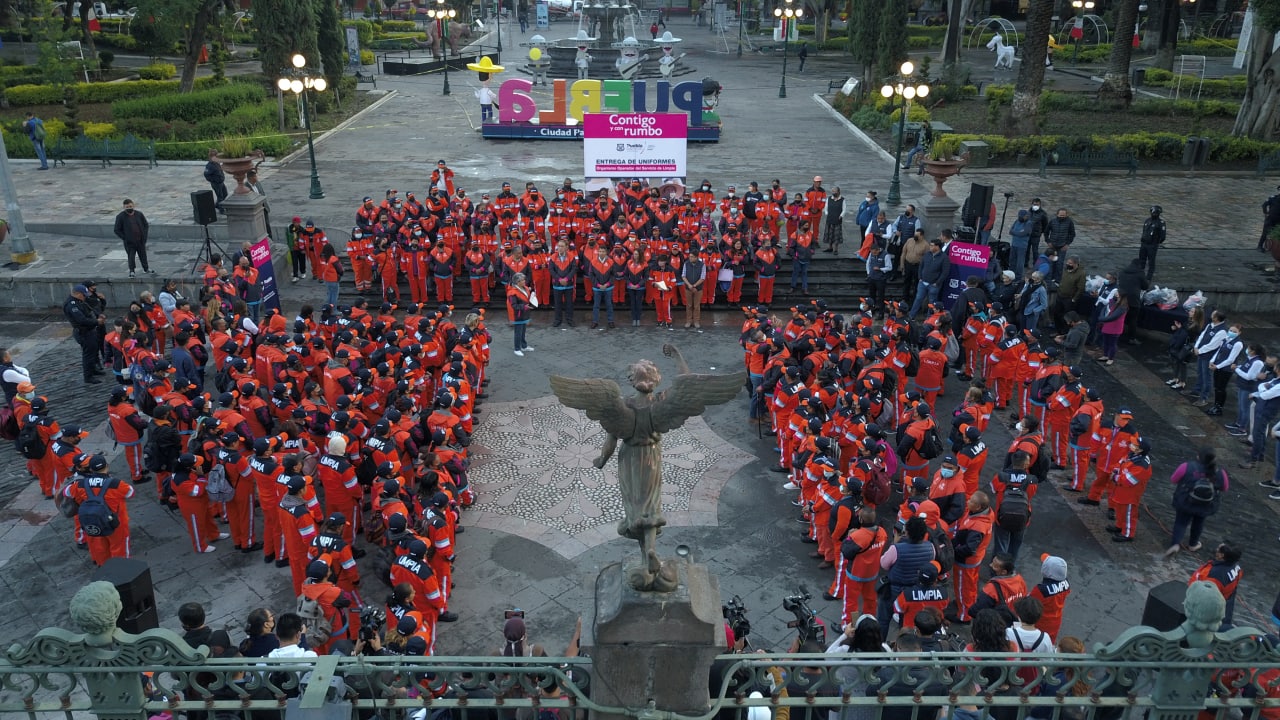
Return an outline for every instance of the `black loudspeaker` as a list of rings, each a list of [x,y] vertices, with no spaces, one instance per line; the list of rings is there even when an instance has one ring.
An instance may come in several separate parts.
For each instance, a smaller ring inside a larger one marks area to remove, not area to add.
[[[122,609],[116,625],[127,632],[136,634],[159,627],[158,614],[149,567],[145,562],[135,559],[111,558],[96,572],[92,580],[109,582],[118,590],[122,603]],[[213,193],[205,191],[211,198]],[[192,193],[193,201],[196,193]]]
[[[971,183],[971,189],[970,194],[964,205],[965,210],[962,220],[964,224],[973,227],[977,226],[979,218],[989,211],[994,197],[994,186]]]
[[[217,218],[214,193],[210,190],[202,190],[190,192],[194,219],[197,224],[205,226],[216,222]]]
[[[1188,585],[1180,581],[1170,581],[1154,587],[1149,593],[1143,612],[1141,624],[1163,631],[1172,631],[1187,619],[1182,610]]]

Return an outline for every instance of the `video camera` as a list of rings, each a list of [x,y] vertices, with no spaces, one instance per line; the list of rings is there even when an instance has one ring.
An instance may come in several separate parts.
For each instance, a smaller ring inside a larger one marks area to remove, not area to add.
[[[740,597],[736,595],[722,606],[722,613],[736,639],[742,640],[746,648],[746,639],[750,632],[751,626],[746,614],[746,609]]]
[[[787,623],[787,627],[797,629],[800,644],[813,639],[825,648],[826,644],[825,626],[817,617],[816,613],[807,605],[812,596],[807,587],[801,583],[797,593],[783,598],[783,609],[793,614],[795,619]]]
[[[361,626],[359,636],[361,640],[368,641],[381,636],[386,623],[386,611],[382,606],[374,605],[365,605],[360,612],[360,618]]]

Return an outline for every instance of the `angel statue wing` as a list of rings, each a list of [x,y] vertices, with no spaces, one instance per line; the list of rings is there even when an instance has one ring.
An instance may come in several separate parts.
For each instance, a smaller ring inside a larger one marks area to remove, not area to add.
[[[605,431],[617,437],[628,437],[634,426],[634,412],[622,399],[620,388],[616,382],[606,379],[582,379],[551,375],[549,379],[552,390],[562,404],[568,407],[584,411],[591,420],[599,422]]]
[[[707,407],[723,404],[736,396],[746,383],[747,377],[745,372],[721,375],[684,373],[675,376],[671,387],[662,393],[650,409],[652,427],[657,432],[666,433],[683,425],[688,418],[703,414]]]

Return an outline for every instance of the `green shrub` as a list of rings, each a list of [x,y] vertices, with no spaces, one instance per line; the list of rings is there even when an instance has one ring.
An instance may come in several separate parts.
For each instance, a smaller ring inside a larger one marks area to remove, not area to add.
[[[140,80],[136,81],[107,83],[78,83],[74,85],[78,101],[82,103],[100,103],[176,93],[180,84],[173,80]],[[4,93],[5,100],[12,106],[17,107],[58,103],[62,102],[62,94],[55,86],[26,84],[10,87]],[[215,87],[221,84],[213,78],[197,78],[195,85],[197,90]]]
[[[206,160],[208,149],[219,144],[220,140],[211,140],[183,141],[179,140],[165,141],[157,141],[157,158],[161,160]],[[257,135],[243,138],[253,147],[261,150],[269,156],[279,157],[288,154],[301,140],[288,135],[272,134],[268,135]]]
[[[98,51],[99,63],[102,70],[110,70],[114,61],[115,57],[114,53],[106,50]]]
[[[382,33],[403,32],[413,32],[418,30],[417,24],[411,20],[384,20],[373,23]]]
[[[914,103],[908,106],[907,122],[921,122],[930,119],[930,113],[922,104]],[[901,115],[901,108],[899,107],[891,112],[889,116],[889,120],[891,124],[897,124]]]
[[[366,48],[373,40],[374,36],[374,26],[370,21],[364,20],[343,20],[340,24],[344,27],[355,27],[357,30],[359,45]]]
[[[376,55],[370,50],[361,49],[359,52],[360,63],[367,66],[376,64]]]
[[[197,123],[197,131],[200,137],[214,137],[251,134],[257,131],[274,126],[277,121],[277,108],[274,102],[262,102],[238,107],[226,114],[205,118]]]
[[[140,78],[144,80],[168,80],[174,78],[177,73],[176,66],[170,63],[155,63],[138,68],[137,72]]]
[[[870,106],[865,106],[856,110],[849,116],[849,120],[855,125],[865,130],[884,130],[889,128],[890,124],[890,120],[889,116],[876,110]]]
[[[130,35],[112,33],[94,32],[93,35],[96,46],[100,47],[105,46],[109,46],[128,51],[138,51],[140,45],[136,39]]]
[[[81,125],[82,134],[92,139],[98,140],[119,138],[123,135],[113,123],[83,122]]]
[[[116,117],[150,117],[165,120],[183,120],[194,123],[211,117],[227,115],[241,105],[259,103],[266,99],[265,90],[258,84],[232,83],[221,87],[184,94],[177,94],[120,101],[111,104],[113,113]]]

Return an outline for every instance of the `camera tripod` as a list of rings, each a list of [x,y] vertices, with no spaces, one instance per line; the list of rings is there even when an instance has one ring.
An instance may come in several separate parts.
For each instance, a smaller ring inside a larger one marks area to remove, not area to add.
[[[216,247],[220,254],[225,254],[225,250],[215,241],[211,237],[207,224],[201,226],[204,233],[202,246],[195,259],[190,273],[194,276],[199,265],[202,261],[212,265],[211,259],[213,254],[213,248]]]

